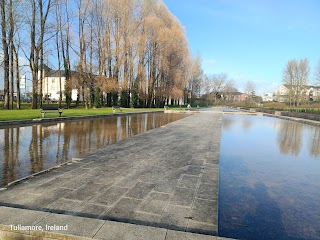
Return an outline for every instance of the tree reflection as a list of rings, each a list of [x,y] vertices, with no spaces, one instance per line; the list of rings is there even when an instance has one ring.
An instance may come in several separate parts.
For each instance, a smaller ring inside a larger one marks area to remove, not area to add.
[[[293,156],[298,156],[300,152],[302,145],[302,137],[303,125],[288,121],[278,121],[277,124],[277,133],[278,135],[277,140],[279,148],[281,153],[295,155]]]
[[[49,123],[23,127],[25,133],[20,135],[20,127],[0,129],[0,138],[4,139],[2,145],[0,141],[0,155],[4,156],[4,159],[0,159],[0,163],[3,169],[1,177],[0,186],[4,185],[17,179],[42,170],[49,167],[71,160],[71,157],[78,157],[85,153],[125,139],[134,135],[142,133],[150,129],[161,126],[170,122],[183,118],[185,115],[175,114],[138,114],[136,115],[125,116],[110,118],[102,118],[90,120],[76,121],[69,121],[61,123]],[[21,157],[23,160],[23,165],[18,165]]]
[[[4,158],[8,160],[4,162],[3,171],[3,178],[2,178],[4,183],[7,183],[10,177],[9,177],[12,173],[9,172],[10,170],[9,164],[10,160],[10,142],[9,129],[4,129],[4,136],[5,134],[4,141]]]
[[[3,157],[7,160],[3,162],[2,176],[2,180],[0,182],[0,187],[2,181],[3,185],[7,184],[15,180],[15,169],[20,166],[19,157],[20,132],[20,128],[18,127],[16,128],[7,128],[3,129],[4,138],[3,139]]]
[[[224,116],[222,123],[223,123],[223,129],[226,130],[230,130],[234,123],[235,123],[235,119],[233,118],[229,118],[231,117]]]
[[[32,125],[31,141],[29,146],[30,166],[30,173],[34,173],[43,170],[43,160],[42,139],[43,141],[42,134],[42,126],[40,125],[34,125],[33,127]]]
[[[242,125],[245,130],[248,130],[252,127],[253,123],[253,122],[250,116],[248,119],[247,117],[243,119],[242,124]]]
[[[61,146],[61,132],[62,124],[64,123],[59,123],[57,124],[58,126],[58,131],[57,142],[56,157],[56,164],[59,164],[60,160],[60,156],[61,152],[60,154],[61,149],[60,144]]]
[[[312,141],[310,151],[310,155],[314,157],[316,157],[320,156],[320,127],[316,127],[315,130],[313,137],[314,138],[309,138],[313,140]]]
[[[62,149],[62,158],[63,162],[65,162],[69,160],[69,154],[70,146],[71,134],[73,131],[73,126],[68,127],[68,123],[67,125],[66,123],[63,129],[63,140],[64,138]],[[78,133],[76,132],[78,131],[74,131],[74,134]]]

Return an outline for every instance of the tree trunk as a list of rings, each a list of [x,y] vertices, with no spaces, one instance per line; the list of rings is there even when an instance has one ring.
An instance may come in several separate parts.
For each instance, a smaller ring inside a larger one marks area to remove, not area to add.
[[[40,53],[40,64],[39,71],[40,69],[39,83],[40,81],[39,89],[40,87],[39,92],[40,95],[39,100],[39,104],[40,108],[42,108],[43,100],[43,84],[44,72],[44,68],[43,63],[44,65],[43,56],[43,48],[42,46]],[[48,77],[47,80],[48,82]],[[47,95],[46,97],[48,97]]]
[[[59,99],[58,104],[61,109],[63,93],[62,92],[62,88],[61,69],[61,61],[60,50],[59,37],[62,36],[62,30],[61,25],[62,27],[61,6],[61,2],[57,3],[56,4],[56,32],[56,43],[57,55],[58,65],[59,83]]]
[[[51,0],[48,0],[47,2],[47,6],[44,13],[43,9],[44,10],[43,2],[42,0],[38,0],[39,4],[40,18],[40,42],[38,47],[40,50],[40,71],[41,69],[40,78],[40,107],[42,107],[43,97],[43,74],[42,76],[44,60],[43,58],[44,56],[44,39],[46,23],[48,17],[49,11],[51,7]]]
[[[31,47],[30,45],[31,51],[30,49],[29,63],[32,74],[32,109],[37,109],[37,103],[38,83],[38,55],[35,53],[37,52],[36,45],[36,25],[35,27],[36,21],[36,5],[35,0],[31,0],[32,10],[31,8],[32,15],[30,29],[30,37]]]
[[[14,108],[14,90],[14,56],[13,45],[12,40],[10,40],[11,44],[10,42],[10,104],[9,108],[12,109]]]
[[[17,93],[16,102],[16,107],[17,109],[21,109],[20,91],[20,78],[19,61],[18,51],[14,46],[15,60],[16,76],[16,89]]]
[[[7,38],[7,28],[6,9],[6,2],[5,0],[1,0],[1,20],[2,40],[2,44],[4,67],[4,109],[9,109],[9,57],[9,48]]]
[[[9,14],[9,24],[10,28],[9,33],[9,37],[8,42],[9,40],[10,59],[10,107],[8,108],[13,109],[14,99],[14,41],[13,43],[14,33],[15,29],[14,28],[15,26],[13,16],[13,5],[12,0],[9,0],[9,10],[8,8]]]

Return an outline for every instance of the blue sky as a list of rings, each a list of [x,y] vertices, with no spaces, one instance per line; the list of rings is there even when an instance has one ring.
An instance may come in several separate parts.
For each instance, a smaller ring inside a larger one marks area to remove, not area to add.
[[[199,53],[202,58],[202,66],[205,73],[209,74],[225,72],[234,80],[238,89],[243,90],[246,80],[255,82],[257,93],[273,92],[276,87],[282,83],[282,72],[289,59],[296,58],[309,58],[311,70],[310,79],[311,84],[313,80],[313,71],[315,66],[320,58],[320,1],[315,0],[198,0],[163,0],[169,9],[180,21],[185,28],[191,50],[194,54]]]

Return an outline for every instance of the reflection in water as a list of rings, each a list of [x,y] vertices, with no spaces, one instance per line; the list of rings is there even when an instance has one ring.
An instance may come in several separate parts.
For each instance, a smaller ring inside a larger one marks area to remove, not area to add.
[[[320,128],[317,128],[313,137],[310,138],[311,144],[310,154],[315,157],[318,156],[320,156]]]
[[[19,152],[18,144],[19,144],[19,133],[20,132],[15,129],[5,129],[4,131],[5,135],[3,139],[4,139],[4,154],[2,154],[7,161],[4,162],[4,167],[3,176],[4,178],[9,180],[10,181],[14,180],[14,172],[8,170],[11,168],[15,168],[15,166],[19,166],[19,163],[17,159]],[[18,139],[18,141],[15,141],[15,139]]]
[[[185,115],[177,114],[150,113],[152,114],[140,114],[108,118],[102,118],[79,121],[71,121],[59,123],[46,123],[32,126],[14,127],[7,127],[0,130],[0,156],[4,156],[0,161],[0,186],[29,175],[67,161],[74,157],[78,157],[82,154],[105,146],[158,127],[185,117]]]
[[[245,130],[249,130],[253,125],[253,123],[252,118],[246,118],[248,119],[244,119],[242,122],[242,125]]]
[[[227,130],[231,128],[232,128],[235,123],[235,120],[231,118],[225,117],[223,123],[223,129]],[[246,118],[242,121],[241,122],[244,129],[249,130],[253,125],[252,119],[250,118]]]
[[[276,239],[280,240],[291,239],[320,239],[320,231],[319,227],[320,219],[320,160],[319,153],[320,149],[319,140],[320,127],[311,126],[269,117],[237,116],[224,116],[224,121],[233,122],[233,125],[223,129],[221,143],[219,173],[219,235],[239,239]],[[251,128],[246,128],[245,123],[249,118],[252,122]]]
[[[224,118],[222,125],[223,125],[223,129],[227,130],[231,129],[231,128],[233,125],[235,120],[231,118]]]
[[[279,146],[280,152],[286,154],[295,155],[295,156],[299,155],[302,143],[302,140],[303,124],[297,124],[296,122],[286,121],[278,121],[275,125],[278,134],[278,138],[277,138]]]

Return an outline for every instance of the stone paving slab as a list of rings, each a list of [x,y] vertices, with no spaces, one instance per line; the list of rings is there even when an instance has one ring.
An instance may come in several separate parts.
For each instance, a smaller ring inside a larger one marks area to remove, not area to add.
[[[201,234],[188,233],[175,231],[169,230],[167,233],[166,240],[216,240],[217,238],[213,236],[199,235]]]
[[[69,235],[76,235],[91,238],[98,232],[100,228],[104,225],[105,221],[96,219],[80,217],[75,217],[70,215],[54,214],[50,214],[50,215],[43,219],[41,222],[37,223],[37,226],[41,226],[44,229],[46,229],[46,226],[67,226],[67,230],[51,230],[50,228],[50,231],[57,233],[61,233]]]
[[[11,208],[7,207],[0,207],[2,217],[0,220],[0,239],[3,240],[19,239],[28,240],[52,240],[56,239],[65,240],[87,240],[91,239],[102,240],[184,240],[227,240],[228,238],[183,232],[147,226],[132,224],[118,222],[106,221],[96,219],[67,215],[49,213],[38,211]],[[27,230],[16,230],[11,227],[9,223],[18,228],[27,227],[33,227],[39,229],[41,226],[44,231],[31,229]],[[67,226],[67,229],[59,230],[49,228],[55,226]]]
[[[34,225],[38,223],[46,217],[50,215],[50,213],[37,211],[28,210],[15,208],[1,207],[0,208],[0,224],[5,225],[19,225],[17,224],[26,225]]]
[[[217,235],[217,228],[218,184],[220,141],[223,112],[205,112],[195,114],[157,129],[152,130],[82,156],[83,160],[39,176],[0,192],[0,206],[9,206],[25,209],[45,211],[51,213],[69,214],[91,218],[137,224],[189,232]]]
[[[115,222],[107,221],[105,223],[99,231],[94,237],[94,239],[105,240],[133,240],[144,239],[163,240],[166,238],[166,234],[167,230],[159,228],[144,226],[135,225]]]

